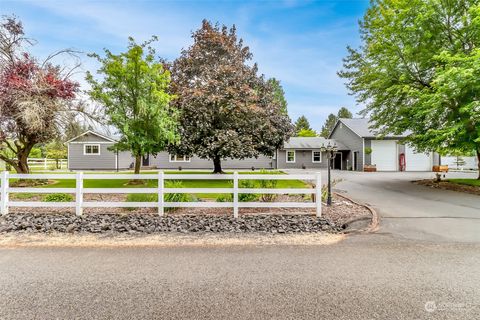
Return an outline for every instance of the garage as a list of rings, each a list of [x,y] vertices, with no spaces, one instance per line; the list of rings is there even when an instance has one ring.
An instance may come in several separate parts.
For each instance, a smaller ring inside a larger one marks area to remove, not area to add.
[[[371,156],[371,163],[376,166],[377,171],[397,171],[397,140],[371,140],[371,147],[372,151]]]
[[[432,153],[419,153],[415,152],[414,148],[407,145],[405,148],[405,162],[406,166],[405,167],[406,171],[432,171]]]

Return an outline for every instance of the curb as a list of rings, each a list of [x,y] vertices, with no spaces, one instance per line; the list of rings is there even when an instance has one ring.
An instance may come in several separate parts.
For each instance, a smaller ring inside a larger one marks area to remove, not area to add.
[[[354,200],[347,196],[334,192],[334,194],[347,200],[352,202],[353,203],[364,207],[368,209],[372,215],[371,220],[371,221],[368,227],[364,229],[353,229],[348,231],[347,233],[358,233],[362,232],[367,233],[371,233],[375,232],[379,229],[380,217],[376,211],[375,209],[368,205]],[[346,222],[347,226],[348,224],[359,220],[359,218]]]

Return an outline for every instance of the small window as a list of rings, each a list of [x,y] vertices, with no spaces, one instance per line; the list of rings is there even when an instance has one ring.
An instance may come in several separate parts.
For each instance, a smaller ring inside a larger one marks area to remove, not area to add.
[[[287,151],[286,160],[287,163],[294,163],[295,161],[295,152],[294,150],[292,151]]]
[[[174,155],[170,155],[170,162],[190,162],[190,157],[188,156]]]
[[[312,162],[321,162],[321,152],[319,151],[312,151]]]
[[[84,145],[84,155],[100,155],[100,145],[96,144],[88,144]]]

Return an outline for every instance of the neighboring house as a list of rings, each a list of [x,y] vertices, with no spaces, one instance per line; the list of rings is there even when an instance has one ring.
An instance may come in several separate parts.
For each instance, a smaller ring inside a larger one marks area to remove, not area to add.
[[[387,135],[380,138],[370,127],[369,119],[362,118],[350,119],[345,119],[341,118],[337,122],[329,136],[329,138],[340,141],[348,150],[340,150],[343,166],[347,168],[358,171],[362,171],[365,165],[375,165],[378,171],[431,171],[433,165],[439,165],[439,155],[433,152],[423,153],[417,153],[413,147],[401,143],[402,139],[406,138],[408,134],[394,135]]]
[[[327,167],[327,154],[321,151],[321,147],[335,144],[338,151],[330,166],[335,169],[363,171],[365,165],[376,165],[377,171],[431,171],[433,165],[439,164],[439,155],[431,152],[426,154],[416,153],[414,149],[400,142],[406,135],[388,136],[379,139],[369,127],[368,119],[339,119],[331,133],[329,139],[318,137],[293,137],[277,150],[274,157],[259,156],[258,158],[236,159],[226,159],[222,161],[222,169],[311,169]],[[115,139],[89,130],[83,134],[68,141],[68,165],[70,170],[121,170],[133,168],[134,159],[129,152],[113,152],[108,149],[116,143]],[[151,155],[144,157],[142,165],[146,167],[165,169],[213,169],[213,164],[211,160],[179,155],[172,155],[165,152],[161,152],[155,156]],[[366,148],[372,152],[365,152]]]

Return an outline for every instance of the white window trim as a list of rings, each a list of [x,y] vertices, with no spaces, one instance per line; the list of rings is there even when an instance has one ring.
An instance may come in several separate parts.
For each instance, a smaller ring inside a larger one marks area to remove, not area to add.
[[[177,155],[175,155],[169,154],[169,162],[172,163],[183,163],[181,162],[186,163],[191,162],[191,157],[185,156],[183,156],[183,160],[177,160]],[[172,160],[172,157],[174,157],[174,160]]]
[[[88,144],[84,144],[83,150],[83,154],[87,156],[97,156],[101,155],[101,148],[100,144],[94,143],[95,144],[89,143]],[[87,146],[97,146],[98,148],[98,153],[87,153],[86,150]]]
[[[296,150],[287,150],[286,153],[286,163],[295,163],[296,161]],[[289,152],[293,152],[293,161],[289,161],[288,158],[289,158],[288,155]]]
[[[321,163],[322,161],[322,153],[323,152],[319,151],[312,150],[312,163]],[[319,152],[320,154],[320,159],[319,161],[315,161],[314,158],[314,156],[315,152]]]

